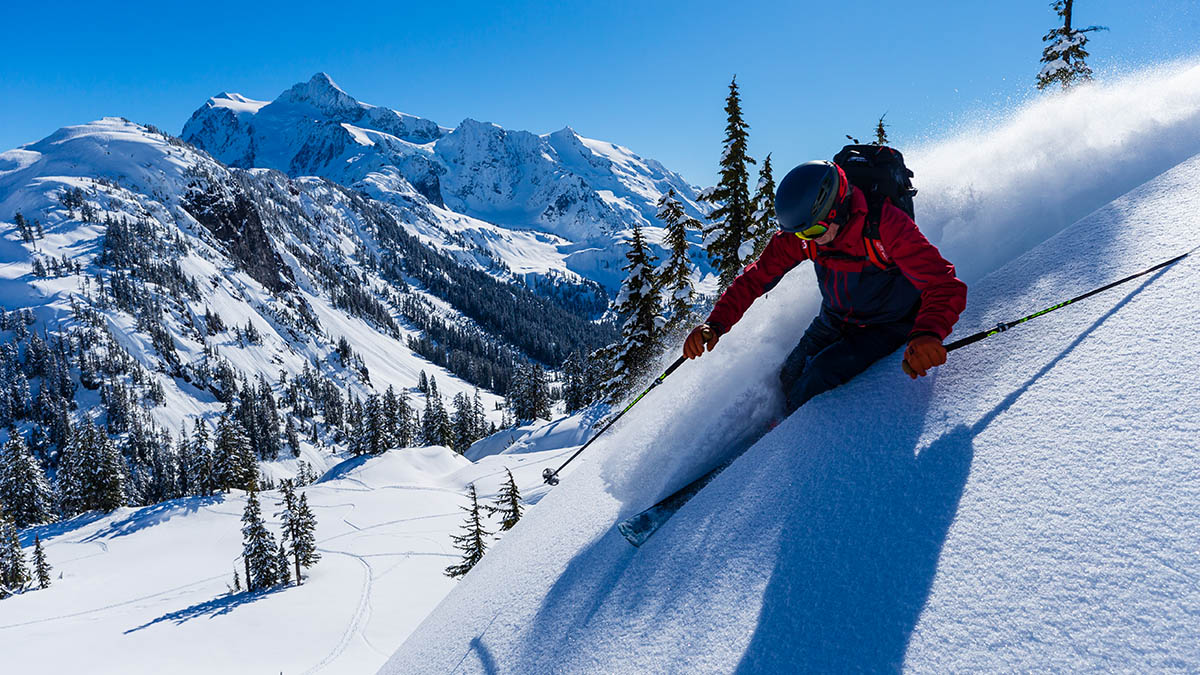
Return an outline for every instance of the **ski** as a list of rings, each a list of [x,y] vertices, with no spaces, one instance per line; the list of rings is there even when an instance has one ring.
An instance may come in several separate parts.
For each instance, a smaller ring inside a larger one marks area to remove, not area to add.
[[[701,490],[779,423],[774,420],[768,427],[752,433],[749,438],[737,445],[733,453],[723,462],[714,468],[648,508],[620,522],[617,527],[624,538],[635,547],[639,547],[646,541],[673,515]]]

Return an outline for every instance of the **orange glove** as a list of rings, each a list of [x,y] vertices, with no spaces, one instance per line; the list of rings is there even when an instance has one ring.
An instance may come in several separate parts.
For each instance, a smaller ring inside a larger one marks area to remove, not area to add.
[[[921,335],[910,340],[904,355],[902,366],[905,372],[913,379],[926,375],[928,370],[945,363],[947,359],[947,351],[937,337],[930,335]]]
[[[683,348],[683,355],[690,360],[700,356],[704,353],[706,346],[708,351],[712,351],[719,339],[717,333],[707,324],[702,324],[693,329],[693,330],[686,339]]]

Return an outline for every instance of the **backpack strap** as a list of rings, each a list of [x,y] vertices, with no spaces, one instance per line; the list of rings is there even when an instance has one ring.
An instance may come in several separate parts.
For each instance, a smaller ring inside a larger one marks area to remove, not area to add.
[[[886,197],[878,200],[868,200],[868,211],[863,228],[864,245],[867,260],[880,269],[886,271],[894,270],[898,267],[895,263],[887,254],[882,242],[880,234],[880,228],[883,206],[889,201]]]

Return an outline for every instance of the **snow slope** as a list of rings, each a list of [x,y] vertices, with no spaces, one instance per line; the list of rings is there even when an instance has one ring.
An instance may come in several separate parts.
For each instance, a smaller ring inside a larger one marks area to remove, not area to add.
[[[849,384],[815,399],[772,431],[690,503],[641,549],[632,549],[612,526],[694,476],[721,454],[721,442],[776,415],[775,368],[816,309],[811,270],[798,271],[756,304],[710,356],[685,366],[589,451],[453,591],[390,659],[383,673],[708,672],[1047,670],[1200,670],[1200,596],[1196,593],[1200,554],[1200,360],[1199,257],[1192,258],[953,354],[934,376],[913,382],[899,373],[899,354],[892,355]],[[972,289],[958,336],[1047,307],[1200,245],[1195,219],[1200,203],[1200,67],[1190,64],[1040,100],[977,136],[977,145],[1005,152],[970,154],[954,142],[912,154],[922,189],[917,216],[952,260],[964,259]]]
[[[12,597],[0,603],[0,650],[8,663],[49,673],[303,673],[360,673],[375,670],[455,583],[441,571],[459,558],[448,536],[461,526],[464,486],[476,482],[482,499],[492,499],[510,467],[520,484],[535,485],[543,467],[560,453],[494,458],[474,464],[443,447],[394,450],[378,458],[354,458],[331,470],[319,483],[304,488],[318,521],[317,538],[321,560],[307,572],[303,586],[258,593],[228,593],[235,570],[242,570],[240,520],[246,502],[244,493],[175,500],[139,509],[121,509],[109,514],[92,513],[64,522],[24,530],[21,541],[31,547],[35,534],[41,538],[53,570],[52,587]],[[270,531],[279,535],[278,491],[259,494]]]

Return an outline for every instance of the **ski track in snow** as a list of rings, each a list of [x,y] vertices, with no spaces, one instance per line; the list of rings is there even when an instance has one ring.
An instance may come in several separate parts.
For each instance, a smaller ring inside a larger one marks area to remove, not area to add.
[[[0,626],[0,630],[37,624],[94,614],[144,601],[211,582],[226,577],[222,574],[172,588],[123,601],[68,614],[51,617],[45,617],[36,620]]]
[[[363,580],[360,590],[357,606],[354,615],[344,629],[340,639],[331,652],[313,667],[305,671],[306,675],[320,671],[330,664],[345,652],[352,639],[357,636],[362,638],[362,631],[370,613],[369,603],[372,581],[372,570],[370,564],[362,556],[349,552],[322,548],[318,548],[322,552],[347,556],[357,560],[363,568]],[[374,651],[378,651],[366,641],[364,636],[364,642]]]

